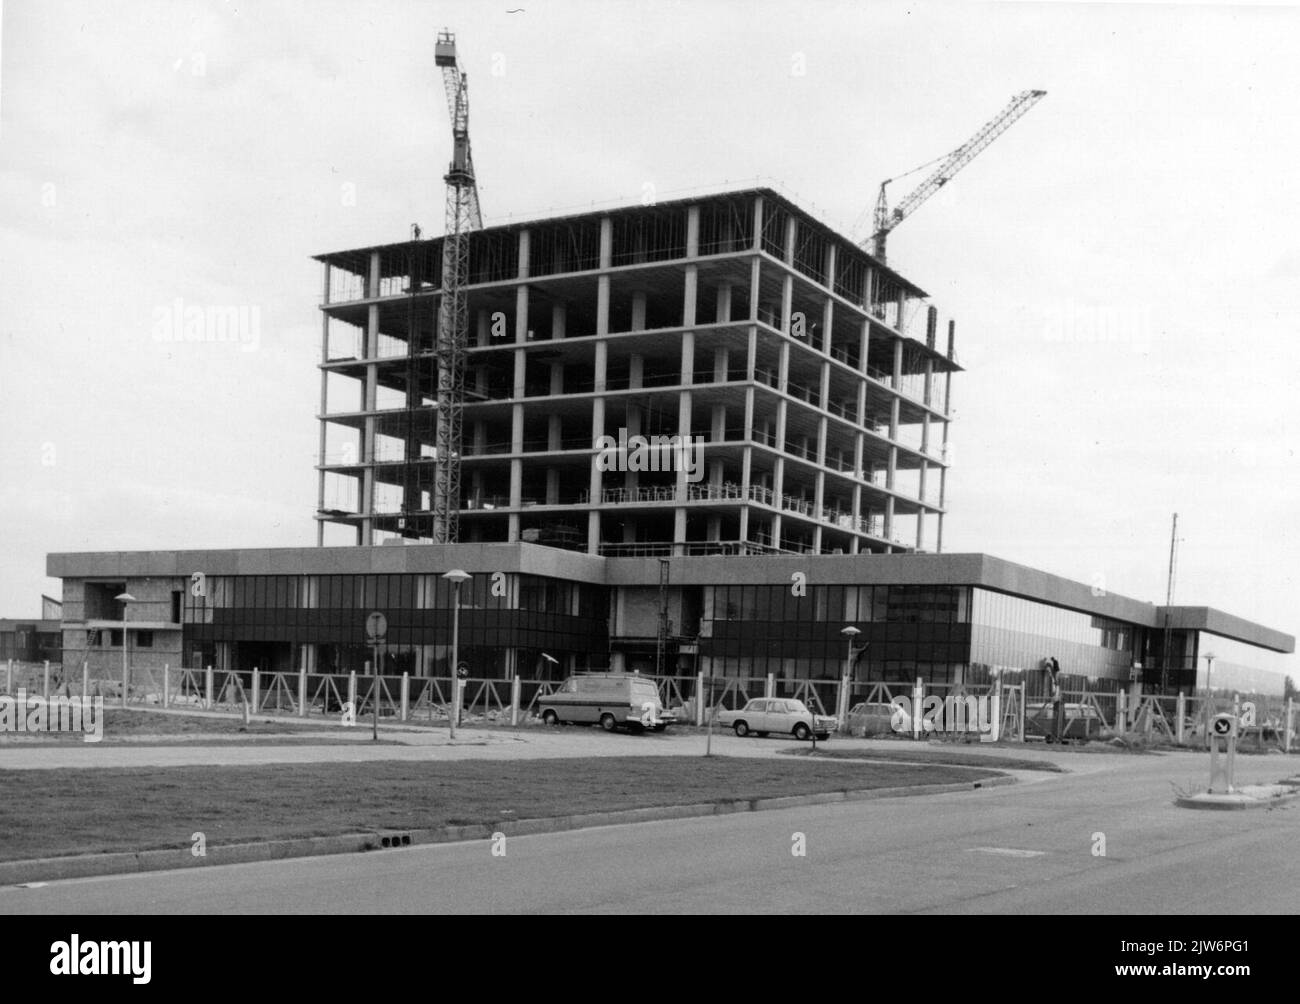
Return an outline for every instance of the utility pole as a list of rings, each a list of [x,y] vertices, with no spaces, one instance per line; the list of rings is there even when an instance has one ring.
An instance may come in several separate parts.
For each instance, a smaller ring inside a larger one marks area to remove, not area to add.
[[[1162,646],[1163,654],[1161,678],[1161,693],[1167,693],[1170,685],[1170,669],[1172,638],[1170,607],[1173,601],[1175,577],[1178,515],[1174,512],[1172,522],[1166,600],[1164,618],[1163,642]]]

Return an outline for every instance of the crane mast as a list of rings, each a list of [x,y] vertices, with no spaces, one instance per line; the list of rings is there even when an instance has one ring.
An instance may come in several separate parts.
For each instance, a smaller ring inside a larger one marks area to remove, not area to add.
[[[886,186],[895,179],[888,179],[881,184],[874,215],[874,231],[872,237],[860,245],[865,248],[870,244],[871,253],[881,261],[885,260],[888,234],[1023,115],[1047,93],[1042,90],[1028,90],[1015,95],[1007,106],[967,141],[947,155],[937,169],[891,210],[887,205]]]
[[[468,316],[465,288],[468,282],[469,232],[483,227],[472,158],[468,127],[469,109],[467,75],[461,71],[457,61],[454,33],[444,31],[439,33],[435,49],[435,64],[441,67],[453,132],[453,155],[446,176],[446,202],[441,285],[436,346],[437,375],[435,440],[436,456],[432,504],[432,538],[434,543],[455,543],[458,537],[465,367],[468,338]]]

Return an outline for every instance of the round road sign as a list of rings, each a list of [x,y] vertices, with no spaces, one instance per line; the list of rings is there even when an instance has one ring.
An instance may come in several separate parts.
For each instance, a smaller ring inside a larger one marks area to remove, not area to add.
[[[368,641],[375,642],[383,640],[386,635],[388,626],[386,616],[381,612],[376,611],[369,614],[366,620],[366,630]]]

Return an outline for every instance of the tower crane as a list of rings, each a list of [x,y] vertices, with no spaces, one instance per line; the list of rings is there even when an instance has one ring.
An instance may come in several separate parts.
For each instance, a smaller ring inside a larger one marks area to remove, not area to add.
[[[886,188],[895,178],[887,179],[881,184],[874,215],[874,231],[871,237],[860,245],[881,261],[885,260],[888,234],[1023,115],[1047,93],[1042,90],[1028,90],[1015,95],[1006,107],[963,144],[940,159],[942,164],[890,211],[887,203]]]
[[[454,34],[445,30],[439,33],[435,47],[435,64],[441,68],[453,133],[453,153],[447,174],[444,241],[442,251],[442,274],[436,346],[437,376],[435,442],[436,456],[432,503],[432,538],[434,543],[455,543],[458,538],[458,520],[460,505],[460,477],[466,352],[468,341],[468,315],[465,290],[468,281],[469,233],[483,226],[471,152],[468,125],[469,109],[467,76],[458,65]]]

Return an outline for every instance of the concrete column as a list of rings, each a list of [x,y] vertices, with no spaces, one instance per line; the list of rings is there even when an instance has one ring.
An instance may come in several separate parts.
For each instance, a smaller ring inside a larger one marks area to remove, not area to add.
[[[730,357],[729,349],[723,345],[714,349],[713,356],[713,379],[715,383],[721,383],[726,381],[728,376]]]
[[[682,333],[680,360],[680,381],[682,385],[690,387],[693,383],[693,377],[695,365],[695,335],[693,331],[688,330]],[[690,431],[688,427],[680,431],[683,435]]]
[[[370,517],[374,510],[374,473],[376,430],[375,416],[368,414],[364,420],[362,438],[362,461],[364,465],[359,502],[359,509],[365,516],[359,529],[361,542],[368,544],[373,543],[373,521]],[[378,354],[379,322],[379,307],[373,304],[368,307],[364,351],[366,360],[374,360]],[[373,412],[377,406],[377,363],[370,361],[366,363],[362,407],[365,412]],[[378,282],[379,256],[377,252],[372,254],[371,279],[377,296]]]
[[[562,339],[566,337],[567,311],[567,306],[563,303],[555,303],[552,305],[551,328],[551,336],[552,340]]]
[[[632,292],[632,302],[630,330],[635,332],[646,330],[647,293],[642,290]]]
[[[758,322],[759,297],[761,292],[760,282],[761,258],[756,255],[751,261],[750,285],[749,318],[750,322]]]
[[[518,277],[522,279],[530,277],[530,241],[531,231],[525,228],[520,231],[518,237]]]
[[[683,317],[681,322],[683,327],[691,327],[696,324],[697,318],[698,272],[698,266],[693,264],[685,266],[684,287]]]
[[[516,455],[510,462],[510,493],[509,504],[512,510],[518,510],[522,504],[522,460]],[[519,454],[523,452],[524,427],[524,406],[517,402],[512,408],[511,454]],[[508,517],[508,540],[514,542],[520,540],[520,520],[518,511],[512,511]]]
[[[678,505],[674,513],[674,553],[680,553],[680,546],[686,541],[687,527],[687,511],[686,507],[688,492],[687,473],[683,464],[679,464],[676,473],[676,498]],[[679,395],[679,406],[678,427],[682,436],[689,435],[692,421],[692,396],[690,390],[683,390]]]
[[[824,361],[821,365],[819,388],[819,406],[825,410],[829,410],[830,400],[830,386],[831,364]]]
[[[723,281],[718,287],[715,314],[715,323],[726,323],[731,320],[732,298],[732,283]]]
[[[782,296],[781,315],[776,325],[783,334],[789,336],[791,332],[791,317],[793,310],[793,276],[786,274],[782,281]]]
[[[711,409],[710,424],[710,442],[724,442],[726,430],[726,407],[722,404],[714,404]]]
[[[598,508],[601,504],[602,474],[597,465],[597,457],[594,453],[590,463],[589,494],[593,509],[588,515],[588,553],[598,554],[600,538],[600,514]],[[603,392],[606,386],[607,344],[599,341],[595,346],[594,383],[597,392]],[[605,397],[593,397],[591,435],[593,444],[604,434],[605,416]],[[606,292],[603,316],[603,325],[607,327],[608,297],[608,278],[603,276],[600,281]],[[602,222],[602,235],[604,235],[608,219]],[[598,333],[602,326],[602,320],[598,315]]]
[[[779,349],[778,378],[777,389],[784,393],[788,393],[790,347],[789,342],[781,342]]]
[[[699,249],[700,210],[698,205],[693,205],[688,208],[687,214],[686,257],[691,258],[698,257]]]
[[[329,334],[329,317],[322,311],[321,320],[321,338],[320,403],[319,414],[324,417],[328,412],[328,373],[323,367],[328,362]],[[318,455],[320,465],[326,464],[327,434],[327,422],[322,418],[319,423],[319,439]],[[322,303],[328,303],[330,295],[330,265],[323,262],[323,280]],[[318,512],[325,508],[325,471],[318,471]],[[317,520],[317,546],[324,546],[324,521]]]
[[[918,494],[922,501],[922,506],[916,515],[916,548],[920,551],[924,546],[925,536],[924,531],[925,525],[924,520],[925,512],[924,503],[927,469],[927,464],[923,459],[920,469]]]
[[[475,345],[481,347],[489,346],[491,339],[491,320],[490,313],[485,309],[478,309],[475,315]]]

